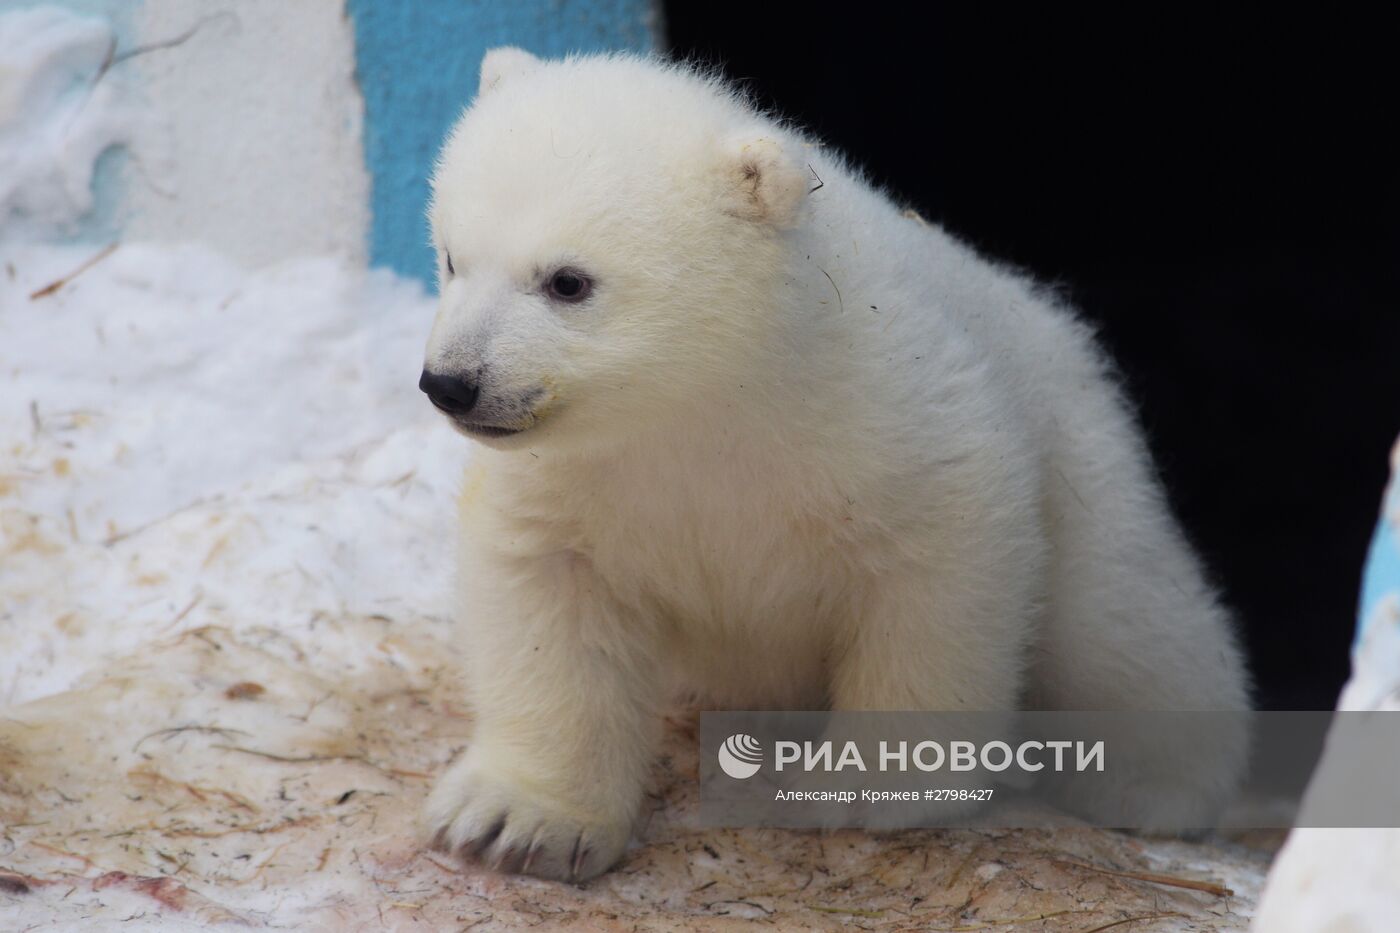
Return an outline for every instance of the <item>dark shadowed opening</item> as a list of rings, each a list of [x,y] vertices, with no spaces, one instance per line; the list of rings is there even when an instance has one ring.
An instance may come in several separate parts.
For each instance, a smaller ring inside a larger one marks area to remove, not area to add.
[[[1220,15],[1215,10],[1134,10],[903,6],[897,16],[850,5],[773,7],[724,1],[665,3],[672,51],[721,65],[766,102],[850,154],[890,191],[984,251],[1061,285],[1101,331],[1126,377],[1178,514],[1242,621],[1264,708],[1331,708],[1346,674],[1360,572],[1386,476],[1388,447],[1400,431],[1400,229],[1397,225],[1397,153],[1391,135],[1399,75],[1381,23],[1356,19]]]

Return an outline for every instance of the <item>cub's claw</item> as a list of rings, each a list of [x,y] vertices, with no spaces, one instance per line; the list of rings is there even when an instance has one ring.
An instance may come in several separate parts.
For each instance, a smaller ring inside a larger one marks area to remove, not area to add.
[[[576,801],[563,794],[551,797],[536,786],[526,791],[522,782],[509,775],[495,775],[479,756],[469,755],[450,769],[429,798],[425,819],[432,848],[455,855],[468,862],[495,870],[571,882],[585,881],[607,870],[621,856],[631,832],[631,815],[622,810],[608,817],[596,801]]]

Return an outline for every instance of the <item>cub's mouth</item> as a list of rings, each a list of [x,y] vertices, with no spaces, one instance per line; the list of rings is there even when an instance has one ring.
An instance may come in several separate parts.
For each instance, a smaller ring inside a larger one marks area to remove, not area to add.
[[[523,433],[527,428],[514,428],[496,425],[474,423],[449,414],[452,425],[462,432],[471,436],[490,438],[500,438]],[[439,405],[439,411],[443,409]]]
[[[522,433],[533,425],[533,417],[530,424],[515,427],[475,420],[448,406],[440,403],[437,399],[430,397],[430,401],[437,410],[444,414],[455,429],[469,436],[483,438],[502,438]]]

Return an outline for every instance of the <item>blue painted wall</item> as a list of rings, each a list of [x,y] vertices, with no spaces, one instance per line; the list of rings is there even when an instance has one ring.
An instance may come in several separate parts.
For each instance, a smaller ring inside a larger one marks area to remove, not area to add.
[[[1370,548],[1364,573],[1359,612],[1360,622],[1357,633],[1358,644],[1370,623],[1374,624],[1380,616],[1378,609],[1383,598],[1389,595],[1400,596],[1400,466],[1392,476],[1382,507],[1382,514]],[[1390,659],[1390,665],[1400,673],[1400,657]]]
[[[370,249],[371,262],[430,283],[435,279],[425,217],[429,177],[434,159],[448,129],[476,92],[478,71],[484,52],[497,45],[515,45],[542,56],[611,49],[652,50],[654,43],[654,4],[647,0],[346,0],[355,27],[358,78],[366,109],[364,134],[367,165],[372,179]]]

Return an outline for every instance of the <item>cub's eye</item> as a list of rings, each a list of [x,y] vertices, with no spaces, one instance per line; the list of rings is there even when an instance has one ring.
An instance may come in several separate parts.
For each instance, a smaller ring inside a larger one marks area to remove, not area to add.
[[[446,254],[446,268],[449,276],[455,275],[455,271],[450,254]]]
[[[576,270],[565,268],[557,271],[552,274],[547,283],[546,288],[550,297],[561,301],[574,303],[586,299],[591,291],[592,281],[584,274]]]

